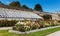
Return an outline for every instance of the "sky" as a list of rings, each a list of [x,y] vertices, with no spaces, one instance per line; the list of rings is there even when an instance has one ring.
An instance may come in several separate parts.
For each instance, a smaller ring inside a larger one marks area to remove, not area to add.
[[[0,0],[1,2],[7,5],[9,5],[11,2],[15,1],[19,1],[21,5],[25,5],[24,4],[28,6],[28,7],[33,9],[36,4],[40,4],[41,5],[44,12],[52,12],[52,13],[56,12],[60,10],[60,0]]]

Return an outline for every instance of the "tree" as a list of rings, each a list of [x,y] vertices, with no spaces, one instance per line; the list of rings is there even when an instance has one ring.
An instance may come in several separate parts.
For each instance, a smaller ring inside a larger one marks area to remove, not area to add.
[[[32,9],[25,5],[23,5],[22,8],[25,9],[32,11]]]
[[[22,8],[27,9],[31,9],[25,5],[23,5]]]
[[[15,7],[21,7],[20,2],[18,1],[14,1],[12,2],[8,5]]]
[[[48,14],[46,14],[42,16],[44,19],[45,20],[51,20],[52,18],[52,16]]]
[[[36,4],[34,8],[34,10],[43,12],[42,8],[40,4]]]

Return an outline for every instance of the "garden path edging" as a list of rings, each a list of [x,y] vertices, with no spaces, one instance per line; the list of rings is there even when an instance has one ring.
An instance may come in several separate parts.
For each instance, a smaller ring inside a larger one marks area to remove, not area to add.
[[[21,32],[13,30],[9,30],[9,32],[19,34],[27,34],[40,31],[50,29],[60,27],[60,26],[52,26],[54,27],[49,27],[38,29],[25,32]]]

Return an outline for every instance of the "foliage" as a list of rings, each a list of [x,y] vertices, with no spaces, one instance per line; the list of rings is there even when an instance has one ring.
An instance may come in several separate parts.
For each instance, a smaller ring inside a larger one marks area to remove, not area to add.
[[[8,21],[10,20],[0,20],[0,27],[4,27],[13,26],[18,22],[14,20]]]
[[[52,18],[52,16],[48,14],[46,14],[42,16],[44,19],[45,20],[51,20]]]
[[[25,31],[30,31],[32,29],[28,26],[24,26]]]
[[[21,7],[20,2],[18,1],[15,2],[15,1],[12,2],[8,5],[15,7]]]
[[[44,27],[45,22],[43,21],[39,21],[39,24],[40,28]]]
[[[39,24],[45,24],[45,21],[40,21]]]
[[[25,25],[25,24],[26,23],[22,22],[19,21],[13,28],[13,30],[21,31],[22,32],[29,31],[30,29],[30,27]]]
[[[45,23],[45,27],[47,27],[52,26],[48,23]]]
[[[38,29],[45,27],[49,27],[55,25],[53,26],[57,25],[55,26],[59,25],[57,23],[55,24],[50,21],[40,21],[39,24],[36,20],[35,22],[33,21],[28,21],[22,22],[20,21],[17,23],[16,24],[13,28],[13,30],[21,31],[22,32],[33,30]]]
[[[40,27],[39,24],[32,24],[31,28],[32,30],[37,29]]]
[[[27,9],[31,9],[25,5],[23,5],[22,8]]]
[[[43,12],[42,8],[40,4],[36,4],[34,10]]]

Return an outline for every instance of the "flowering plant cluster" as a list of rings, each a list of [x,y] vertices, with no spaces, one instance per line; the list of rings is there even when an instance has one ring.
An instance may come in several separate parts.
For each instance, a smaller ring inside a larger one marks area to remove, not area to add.
[[[26,21],[24,22],[20,21],[16,23],[16,24],[13,28],[13,30],[24,32],[27,31],[38,29],[45,27],[48,27],[54,25],[50,23],[52,22],[42,21],[38,22],[34,21]]]

